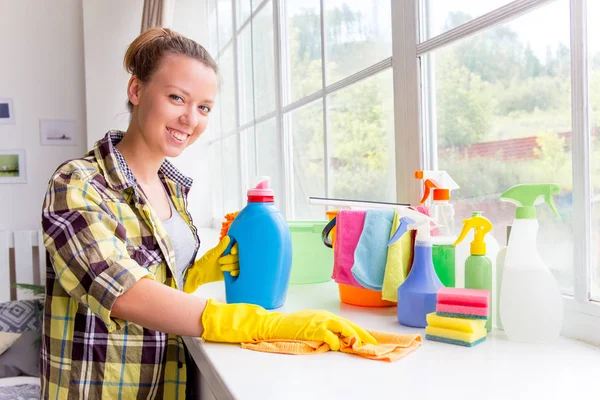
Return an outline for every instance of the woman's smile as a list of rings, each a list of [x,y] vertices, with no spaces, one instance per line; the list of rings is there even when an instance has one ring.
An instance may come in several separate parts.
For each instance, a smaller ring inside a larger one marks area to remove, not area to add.
[[[180,131],[173,128],[167,127],[166,130],[170,137],[175,140],[176,143],[183,144],[187,141],[190,136],[189,134]]]

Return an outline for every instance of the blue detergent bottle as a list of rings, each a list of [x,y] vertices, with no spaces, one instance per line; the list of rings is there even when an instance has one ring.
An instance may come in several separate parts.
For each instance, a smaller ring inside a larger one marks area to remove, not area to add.
[[[290,229],[286,221],[274,204],[274,192],[269,186],[269,179],[265,178],[255,188],[248,190],[248,203],[235,218],[231,224],[228,233],[231,239],[230,248],[234,243],[238,243],[239,265],[240,269],[238,277],[234,277],[228,272],[224,273],[226,297],[227,303],[246,303],[258,305],[266,309],[275,309],[280,307],[285,303],[289,282],[292,260],[292,245]],[[225,253],[230,253],[228,248]]]
[[[428,325],[426,319],[427,314],[436,311],[437,295],[438,290],[444,286],[440,280],[435,270],[432,257],[432,240],[430,234],[432,219],[418,212],[407,208],[398,210],[408,224],[400,224],[399,229],[417,229],[412,268],[407,278],[398,288],[397,314],[398,322],[409,327],[424,328]],[[400,232],[396,232],[388,244],[391,244],[401,236]]]

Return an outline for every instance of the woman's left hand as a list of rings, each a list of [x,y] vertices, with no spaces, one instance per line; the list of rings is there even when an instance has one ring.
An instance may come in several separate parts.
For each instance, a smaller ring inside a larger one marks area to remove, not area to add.
[[[187,272],[187,275],[184,286],[184,292],[189,293],[195,292],[197,288],[203,284],[223,280],[223,271],[227,271],[237,275],[239,272],[239,266],[237,250],[237,243],[232,247],[230,255],[222,256],[229,245],[231,240],[229,236],[225,236],[218,245],[206,252],[205,255],[194,263]]]

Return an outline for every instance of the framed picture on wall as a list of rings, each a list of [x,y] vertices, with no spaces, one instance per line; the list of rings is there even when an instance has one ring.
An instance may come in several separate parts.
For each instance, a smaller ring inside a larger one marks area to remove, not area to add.
[[[0,125],[5,124],[14,124],[15,122],[13,104],[12,99],[8,98],[0,98]]]
[[[42,145],[65,145],[69,146],[76,145],[75,120],[49,119],[42,119],[40,121],[41,141]]]
[[[10,150],[0,149],[0,183],[26,183],[26,173],[25,150]]]

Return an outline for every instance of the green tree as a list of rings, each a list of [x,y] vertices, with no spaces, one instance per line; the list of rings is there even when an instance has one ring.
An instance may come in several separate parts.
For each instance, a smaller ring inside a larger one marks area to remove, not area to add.
[[[491,115],[491,104],[486,98],[486,86],[479,76],[471,72],[464,66],[460,62],[453,53],[449,52],[442,55],[436,65],[436,90],[437,112],[438,144],[443,147],[467,145],[481,140],[489,130]]]
[[[328,98],[328,120],[331,181],[334,196],[371,200],[389,200],[394,192],[394,183],[389,174],[389,167],[393,160],[393,142],[389,143],[390,133],[393,129],[393,98],[391,80],[391,72],[387,71],[337,92]],[[345,68],[356,64],[367,50],[382,45],[376,35],[367,28],[363,16],[346,5],[329,10],[327,15],[326,38],[330,58],[337,62],[329,61],[326,67],[335,80],[346,75]],[[287,30],[291,33],[290,48],[290,67],[294,76],[303,77],[293,84],[292,91],[296,98],[307,95],[321,88],[322,82],[319,32],[320,16],[311,10],[306,9],[294,15]],[[323,182],[315,182],[324,174],[324,145],[322,109],[312,104],[294,113],[294,133],[293,145],[295,162],[294,171],[297,180],[304,182],[300,192],[309,191],[308,195],[321,194]]]

